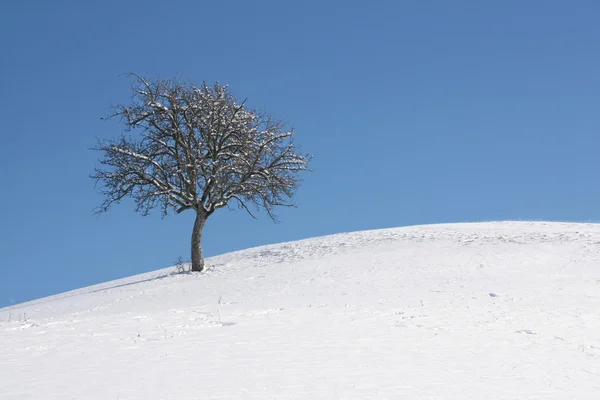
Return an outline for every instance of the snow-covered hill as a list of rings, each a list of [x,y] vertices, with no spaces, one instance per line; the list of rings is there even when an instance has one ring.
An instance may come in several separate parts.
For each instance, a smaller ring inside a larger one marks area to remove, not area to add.
[[[343,234],[246,250],[209,259],[206,274],[174,274],[172,268],[98,285],[0,310],[0,399],[363,399],[600,399],[600,224],[579,224],[504,222],[500,223],[436,225]]]

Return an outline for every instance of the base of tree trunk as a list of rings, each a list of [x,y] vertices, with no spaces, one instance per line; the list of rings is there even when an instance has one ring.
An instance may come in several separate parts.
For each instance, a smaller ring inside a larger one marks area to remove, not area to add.
[[[204,265],[196,266],[192,265],[191,271],[194,272],[203,272],[205,270],[205,266]]]

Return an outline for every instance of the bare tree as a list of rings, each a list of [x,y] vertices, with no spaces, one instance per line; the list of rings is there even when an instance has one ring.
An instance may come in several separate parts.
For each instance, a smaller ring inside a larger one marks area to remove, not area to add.
[[[299,172],[307,169],[311,157],[298,153],[293,141],[295,132],[269,115],[247,108],[246,101],[238,102],[225,85],[204,83],[200,86],[161,79],[148,80],[133,74],[134,81],[132,88],[132,101],[130,105],[117,105],[109,117],[119,117],[126,126],[126,131],[139,130],[140,134],[135,138],[123,134],[118,140],[100,140],[94,150],[101,151],[100,167],[91,175],[106,198],[96,212],[102,213],[126,197],[131,197],[136,203],[136,210],[145,216],[157,206],[165,217],[171,210],[177,213],[193,209],[196,215],[191,241],[192,271],[203,271],[204,265],[201,244],[202,232],[207,220],[216,210],[235,203],[254,217],[252,210],[264,210],[275,221],[274,206],[293,206],[291,200],[300,183]]]

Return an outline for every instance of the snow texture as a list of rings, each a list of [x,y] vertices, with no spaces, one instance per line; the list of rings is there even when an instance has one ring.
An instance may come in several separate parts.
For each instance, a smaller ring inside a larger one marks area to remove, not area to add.
[[[6,308],[0,310],[0,399],[372,399],[593,399],[600,394],[600,224],[505,222],[501,223],[437,225],[349,233],[251,249],[208,259],[208,270],[201,274],[177,274],[170,268],[86,288]]]

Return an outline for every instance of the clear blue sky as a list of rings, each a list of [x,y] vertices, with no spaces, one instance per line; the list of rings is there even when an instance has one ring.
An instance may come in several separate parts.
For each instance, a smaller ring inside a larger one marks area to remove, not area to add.
[[[231,85],[232,90],[255,107],[263,107],[295,128],[298,142],[315,158],[297,197],[298,209],[280,211],[281,224],[275,225],[263,215],[257,222],[241,212],[222,210],[209,219],[203,245],[208,256],[253,246],[340,232],[426,223],[516,219],[586,221],[600,221],[600,23],[600,3],[596,1],[352,1],[114,1],[90,2],[60,1],[12,1],[4,4],[0,13],[0,115],[1,119],[0,198],[0,306],[168,266],[180,255],[188,259],[192,212],[161,219],[158,213],[145,218],[135,214],[129,201],[98,217],[91,213],[101,200],[89,178],[99,155],[89,150],[97,137],[114,137],[122,131],[117,121],[101,122],[110,105],[129,101],[128,80],[117,75],[126,72],[167,77],[178,74],[193,81],[217,81]]]

